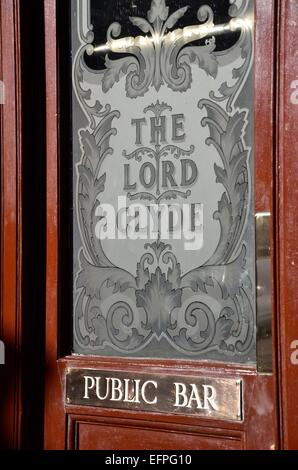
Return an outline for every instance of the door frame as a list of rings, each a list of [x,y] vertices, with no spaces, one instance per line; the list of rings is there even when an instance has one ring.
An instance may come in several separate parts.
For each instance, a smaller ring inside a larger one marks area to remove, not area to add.
[[[279,385],[281,436],[281,445],[283,449],[298,450],[298,442],[297,422],[298,418],[298,402],[297,398],[298,380],[298,298],[297,290],[298,274],[297,248],[298,244],[297,222],[297,202],[298,198],[297,185],[298,162],[297,157],[298,111],[298,69],[297,65],[298,53],[298,38],[296,25],[298,14],[298,2],[292,1],[280,0],[278,6],[278,36],[279,46],[277,58],[276,145],[276,186],[277,208],[276,228],[277,246],[277,267],[278,317],[279,375]]]

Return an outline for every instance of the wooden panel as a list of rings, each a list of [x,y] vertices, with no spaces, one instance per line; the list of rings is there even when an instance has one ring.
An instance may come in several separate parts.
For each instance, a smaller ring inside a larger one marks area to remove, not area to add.
[[[297,213],[298,190],[297,179],[298,170],[297,147],[298,123],[298,77],[297,73],[298,51],[297,21],[298,17],[298,1],[280,1],[280,15],[279,86],[278,127],[277,132],[279,137],[277,169],[279,173],[279,193],[278,198],[279,218],[278,222],[279,232],[279,266],[280,276],[278,289],[279,295],[279,306],[280,334],[279,338],[281,357],[280,385],[281,397],[282,438],[284,449],[298,449],[298,402],[297,398],[298,380],[298,297],[297,293],[298,277],[298,246]]]
[[[45,449],[63,449],[65,445],[65,430],[62,392],[57,371],[56,362],[58,358],[58,276],[59,272],[58,259],[58,135],[58,110],[57,69],[56,16],[56,2],[52,0],[45,0],[45,44],[46,76],[46,103],[47,139],[46,143],[47,159],[47,198],[46,202],[47,218],[46,222],[47,230],[46,292],[46,337],[45,352],[46,356],[45,373]]]
[[[157,423],[150,426],[145,422],[138,422],[130,420],[122,420],[122,424],[115,420],[90,417],[70,416],[69,421],[70,431],[69,436],[69,444],[71,449],[78,450],[153,450],[198,450],[202,449],[207,450],[241,450],[244,446],[244,437],[243,433],[227,430],[217,431],[211,428],[174,426],[170,429],[163,429],[161,425]]]

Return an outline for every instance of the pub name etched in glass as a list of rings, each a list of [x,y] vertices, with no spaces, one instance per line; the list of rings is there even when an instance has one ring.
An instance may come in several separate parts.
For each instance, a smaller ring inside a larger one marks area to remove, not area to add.
[[[253,0],[204,1],[196,0],[107,1],[79,0],[72,2],[73,97],[74,273],[74,353],[130,357],[196,359],[244,363],[255,363],[255,261],[253,208]]]

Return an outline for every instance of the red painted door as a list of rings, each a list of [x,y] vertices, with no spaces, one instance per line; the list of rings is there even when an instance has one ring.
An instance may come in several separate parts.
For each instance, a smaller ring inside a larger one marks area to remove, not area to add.
[[[279,445],[275,275],[275,220],[276,215],[274,149],[276,31],[277,19],[274,1],[204,2],[165,1],[153,2],[113,2],[113,12],[105,11],[106,2],[73,2],[71,11],[51,0],[45,0],[47,97],[47,247],[45,448],[52,449],[276,449]],[[142,251],[139,242],[113,240],[111,236],[99,242],[101,196],[107,202],[124,193],[131,201],[151,199],[158,206],[164,200],[188,200],[199,222],[196,252],[169,248],[159,237]],[[204,155],[214,159],[208,168],[201,160]],[[125,384],[130,387],[125,400]],[[102,164],[105,157],[115,160]]]

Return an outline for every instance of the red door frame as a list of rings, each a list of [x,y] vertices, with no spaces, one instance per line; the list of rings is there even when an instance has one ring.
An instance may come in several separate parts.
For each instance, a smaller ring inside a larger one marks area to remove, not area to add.
[[[67,447],[67,416],[65,410],[63,396],[63,385],[59,371],[59,361],[62,373],[69,366],[95,365],[95,359],[78,359],[71,357],[60,360],[59,347],[59,288],[61,280],[59,278],[59,101],[58,74],[57,13],[55,0],[45,0],[46,67],[47,125],[47,270],[46,289],[46,342],[45,449],[62,449]],[[275,192],[277,183],[275,171],[280,163],[285,166],[279,174],[279,190],[281,195],[290,190],[286,183],[290,173],[294,179],[295,157],[293,150],[294,146],[287,148],[287,152],[292,152],[293,159],[286,164],[284,159],[285,151],[281,143],[285,137],[281,119],[279,130],[279,149],[276,169],[274,163],[274,145],[275,101],[276,59],[273,44],[277,43],[276,36],[277,19],[274,8],[270,9],[266,0],[257,0],[256,45],[258,66],[256,67],[255,84],[256,117],[261,115],[255,128],[255,146],[258,155],[255,160],[256,194],[256,212],[271,212],[276,218],[272,217],[272,249],[277,238],[279,245],[278,268],[272,278],[278,280],[280,286],[285,286],[285,277],[288,266],[288,257],[291,258],[289,248],[295,246],[295,232],[288,233],[285,242],[285,231],[289,220],[285,204],[276,212],[275,201],[280,200]],[[287,295],[287,299],[297,298],[297,290],[294,283],[287,284],[287,294],[282,289],[277,290],[273,279],[273,305],[279,307],[277,324],[273,313],[273,351],[277,351],[276,346],[276,335],[278,331],[280,350],[279,361],[280,393],[282,398],[288,398],[295,382],[290,382],[290,372],[286,364],[287,345],[289,344],[289,328],[297,327],[298,322],[293,316],[289,325],[289,316],[294,312],[283,297]],[[263,433],[277,421],[272,417],[278,413],[277,405],[273,413],[261,414],[256,407],[249,417],[248,425],[254,428],[256,436],[246,443],[248,448],[262,447]],[[291,36],[289,18],[284,15],[291,12],[289,2],[281,1],[279,27],[281,42],[279,50],[279,76],[283,77],[288,58],[285,54],[286,42]],[[281,444],[282,448],[292,448],[297,445],[297,437],[289,439],[290,415],[295,411],[293,403],[288,399],[282,414],[282,435]],[[273,361],[273,375],[258,377],[259,390],[269,394],[275,400],[278,385],[273,377],[277,377],[277,362],[274,354]],[[248,381],[251,385],[251,393],[257,394],[253,371]],[[114,364],[134,368],[136,364],[118,360]],[[111,419],[120,414],[111,412],[102,413],[105,419]],[[107,360],[101,360],[101,367],[111,367],[112,363]],[[293,209],[293,191],[287,198],[288,203]],[[68,410],[74,416],[76,412],[88,414],[88,410]],[[158,363],[151,360],[150,365],[153,369],[158,367]],[[294,276],[297,280],[297,267],[293,266]],[[287,90],[282,89],[281,95],[285,98]],[[224,372],[231,373],[231,369],[227,367]],[[124,412],[121,417],[126,417]]]
[[[275,233],[277,250],[276,277],[277,281],[276,290],[279,377],[280,427],[281,449],[298,449],[297,419],[298,415],[298,403],[294,396],[298,385],[297,365],[293,362],[297,356],[293,346],[298,337],[298,319],[297,315],[298,301],[296,284],[298,279],[297,254],[297,236],[295,222],[297,199],[296,173],[298,166],[295,149],[297,132],[297,106],[294,87],[297,79],[297,59],[298,43],[295,24],[298,14],[298,3],[279,0],[277,23],[274,19],[274,12],[257,29],[257,38],[263,63],[256,77],[256,92],[257,112],[272,117],[264,122],[261,129],[256,129],[256,144],[260,149],[256,170],[265,186],[258,185],[257,211],[268,211],[268,200],[273,209],[271,193],[276,190],[276,203]],[[1,140],[1,302],[0,325],[1,338],[6,344],[6,365],[0,372],[7,374],[1,387],[5,394],[5,400],[1,399],[1,433],[6,438],[0,443],[7,448],[20,447],[22,402],[21,397],[21,365],[20,361],[21,341],[22,235],[21,216],[22,212],[21,183],[22,155],[21,146],[22,132],[20,61],[19,0],[5,0],[0,3],[0,43],[1,47],[0,78],[5,83],[6,101],[10,106],[0,106]],[[58,300],[59,296],[59,210],[59,138],[56,24],[56,9],[54,0],[45,0],[47,92],[47,182],[49,190],[47,196],[47,281],[46,312],[47,316],[46,367],[45,448],[66,448],[66,421],[57,364],[59,357]],[[265,165],[267,154],[273,155],[273,148],[268,139],[264,140],[266,133],[273,134],[269,122],[274,119],[273,103],[268,103],[268,95],[273,92],[275,85],[272,73],[277,58],[277,92],[275,150],[275,179],[272,168]],[[277,39],[278,51],[277,56],[268,55],[268,45]],[[259,9],[266,10],[266,2],[259,1]],[[271,178],[271,188],[267,183]]]
[[[298,449],[298,402],[297,398],[298,382],[298,296],[297,292],[298,276],[298,242],[297,219],[298,189],[297,181],[298,165],[297,155],[298,151],[297,139],[298,131],[298,37],[297,33],[298,1],[281,0],[279,6],[279,34],[278,79],[277,121],[276,132],[277,137],[276,154],[276,163],[278,178],[277,183],[278,218],[276,222],[278,246],[278,271],[279,275],[277,288],[279,295],[279,339],[280,365],[279,384],[281,409],[281,429],[282,449]]]
[[[0,436],[0,447],[6,449],[19,448],[21,439],[21,414],[22,410],[21,395],[21,363],[22,301],[21,297],[22,275],[22,178],[22,120],[21,97],[20,25],[19,10],[19,0],[6,0],[0,2],[0,44],[1,48],[0,63],[0,77],[5,87],[5,104],[0,105],[1,143],[1,294],[0,329],[0,339],[5,343],[5,365],[0,365],[1,388],[0,393],[0,413],[1,417]]]

